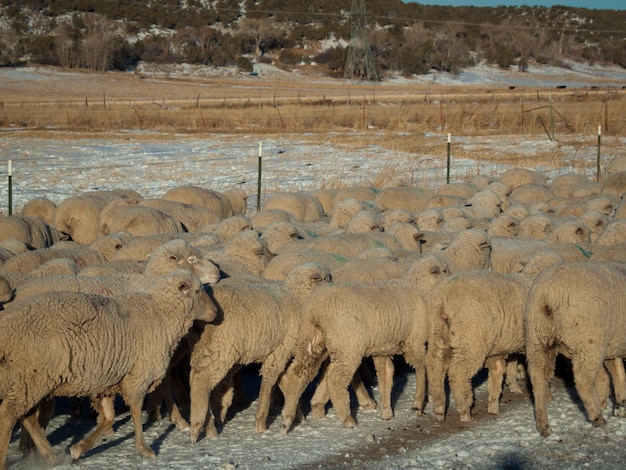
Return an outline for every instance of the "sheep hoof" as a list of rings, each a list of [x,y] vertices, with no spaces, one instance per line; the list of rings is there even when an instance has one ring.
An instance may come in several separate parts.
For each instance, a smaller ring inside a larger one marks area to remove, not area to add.
[[[614,416],[621,418],[625,418],[626,416],[626,406],[623,404],[617,404],[614,411]]]
[[[416,416],[422,416],[423,412],[422,408],[418,406],[412,406],[412,411],[415,412]]]
[[[443,422],[445,418],[445,414],[443,413],[435,413],[435,417],[437,421]]]
[[[148,459],[149,458],[155,458],[156,454],[152,449],[147,446],[144,446],[140,448],[139,447],[138,451],[143,457],[144,458]]]
[[[384,420],[389,420],[393,418],[394,416],[393,411],[390,409],[382,409],[381,412],[381,418]]]
[[[162,415],[159,410],[150,410],[147,414],[148,416],[148,420],[154,422],[160,422],[162,419]]]
[[[311,412],[312,417],[316,419],[321,419],[326,417],[325,408],[323,405],[312,405]]]
[[[179,431],[186,431],[190,429],[190,425],[189,424],[185,419],[181,418],[177,419],[173,419],[171,420],[172,422]]]
[[[471,418],[471,415],[469,411],[462,411],[464,412],[460,412],[460,421],[465,423],[470,422]]]
[[[538,430],[541,436],[544,437],[544,438],[549,436],[552,432],[551,428],[547,425],[544,427],[538,428]]]
[[[344,426],[348,428],[354,428],[356,425],[356,420],[351,416],[350,416],[344,420]]]
[[[606,425],[606,421],[601,415],[593,420],[592,421],[592,425],[595,427],[602,427],[602,426]]]
[[[80,457],[84,452],[84,450],[82,446],[82,442],[78,442],[80,443],[70,446],[70,454],[73,460],[76,460],[80,458]]]
[[[266,423],[257,423],[255,426],[255,432],[259,434],[263,433],[267,431],[267,426],[264,424]]]
[[[374,411],[378,409],[376,402],[373,400],[368,400],[370,401],[364,403],[360,405],[363,410],[370,411]]]
[[[521,388],[517,382],[515,382],[511,384],[508,384],[508,388],[511,393],[515,394],[519,394],[523,393],[522,389]]]
[[[192,443],[196,443],[199,437],[200,431],[200,425],[191,425],[190,428],[189,433],[190,439]]]

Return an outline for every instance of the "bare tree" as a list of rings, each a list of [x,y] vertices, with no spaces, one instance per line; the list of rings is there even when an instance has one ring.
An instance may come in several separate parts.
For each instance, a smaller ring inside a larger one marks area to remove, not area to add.
[[[251,35],[254,41],[254,57],[257,61],[261,53],[261,48],[263,43],[276,36],[277,31],[273,22],[270,18],[264,18],[260,19],[248,18],[240,22],[239,28],[242,33]]]

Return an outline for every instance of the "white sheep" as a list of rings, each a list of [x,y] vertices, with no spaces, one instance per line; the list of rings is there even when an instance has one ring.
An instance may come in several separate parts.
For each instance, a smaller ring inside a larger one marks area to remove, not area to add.
[[[67,236],[62,233],[39,217],[19,215],[11,215],[4,217],[0,217],[0,241],[11,239],[16,239],[24,243],[30,249],[39,249],[48,247],[61,240],[67,239]]]
[[[597,243],[600,245],[610,245],[622,243],[626,241],[626,219],[619,219],[615,218],[609,222],[602,233],[598,236]]]
[[[190,381],[191,393],[190,436],[192,442],[196,442],[205,423],[205,434],[210,438],[218,435],[209,407],[209,396],[216,386],[224,379],[234,366],[261,362],[262,379],[255,424],[256,433],[266,431],[272,389],[294,353],[301,322],[301,304],[316,285],[330,281],[329,271],[319,264],[307,263],[293,269],[283,283],[228,283],[211,286],[210,293],[218,308],[218,319],[215,324],[206,326],[192,352]]]
[[[419,259],[413,264],[402,278],[372,283],[334,283],[317,287],[305,304],[302,330],[295,357],[281,381],[285,401],[282,414],[285,432],[289,431],[295,418],[299,400],[306,386],[315,376],[325,357],[330,359],[324,384],[340,421],[347,427],[354,427],[356,422],[350,411],[349,398],[347,389],[364,357],[372,356],[377,369],[381,396],[381,415],[383,419],[392,419],[391,392],[393,373],[393,364],[389,357],[401,354],[415,370],[417,382],[412,408],[416,413],[421,414],[425,396],[425,359],[429,325],[424,303],[425,294],[443,277],[447,275],[447,267],[437,257],[429,255]]]
[[[606,195],[608,194],[617,196],[621,198],[626,194],[626,171],[621,171],[612,174],[606,177],[602,183],[600,193]]]
[[[398,186],[390,186],[382,189],[376,196],[374,201],[381,211],[396,209],[405,209],[411,212],[416,213],[424,210],[432,196],[432,192],[426,188],[422,188]]]
[[[206,207],[195,204],[172,201],[160,198],[143,198],[137,203],[141,206],[145,206],[157,209],[175,218],[180,221],[186,231],[191,232],[195,231],[208,224],[218,223],[223,218],[215,211]]]
[[[147,291],[113,297],[67,292],[52,292],[15,302],[3,313],[0,330],[0,464],[4,468],[12,429],[18,420],[31,435],[41,454],[49,461],[57,460],[38,422],[34,411],[38,402],[47,397],[89,395],[99,400],[102,419],[93,433],[70,448],[73,459],[77,459],[94,445],[102,433],[110,429],[114,421],[113,398],[119,392],[130,407],[135,433],[135,448],[146,458],[154,457],[156,453],[145,443],[141,419],[141,410],[146,393],[164,377],[174,348],[196,320],[213,321],[217,309],[203,289],[199,280],[185,270],[157,278]]]
[[[274,209],[263,209],[250,217],[250,222],[253,229],[263,233],[265,228],[274,223],[281,222],[296,223],[298,220],[292,213],[276,208]]]
[[[447,373],[449,384],[462,422],[470,421],[470,408],[473,402],[471,379],[485,365],[488,369],[488,412],[494,414],[499,413],[499,402],[508,356],[525,352],[523,320],[524,304],[533,276],[518,274],[506,274],[485,269],[464,271],[442,281],[429,297],[427,305],[432,328],[428,346],[427,359],[429,393],[432,397],[437,419],[443,420],[445,415],[446,397],[444,382]],[[508,377],[512,391],[520,392],[519,386]]]
[[[222,245],[215,247],[209,251],[204,251],[203,257],[218,266],[224,277],[234,276],[244,274],[262,275],[261,274],[268,263],[268,251],[266,243],[257,232],[250,230],[245,230],[240,232],[235,236]]]
[[[297,227],[293,224],[288,222],[277,222],[269,225],[261,232],[261,237],[265,242],[269,251],[272,253],[276,253],[283,244],[290,243],[295,240],[298,240],[303,238],[300,234]]]
[[[448,245],[444,246],[437,250],[433,250],[446,264],[451,273],[457,273],[461,271],[475,269],[489,268],[491,264],[491,257],[492,245],[490,239],[485,231],[477,229],[469,229],[455,234]]]
[[[284,280],[289,272],[298,265],[308,262],[315,262],[327,267],[328,269],[333,270],[350,259],[350,257],[340,255],[336,253],[330,253],[326,251],[318,249],[303,249],[287,251],[271,258],[261,273],[261,277],[272,280]]]
[[[197,186],[181,186],[167,191],[162,197],[162,199],[184,203],[199,205],[210,209],[219,214],[221,218],[226,218],[235,215],[244,215],[247,209],[247,194],[242,190],[238,188],[231,188],[221,192]]]
[[[280,209],[293,215],[297,220],[302,222],[320,220],[324,215],[324,210],[318,199],[308,194],[301,192],[295,192],[291,193],[284,192],[272,194],[262,206],[262,210],[275,209]]]
[[[45,221],[51,228],[54,224],[54,213],[57,206],[55,202],[45,197],[36,197],[26,202],[20,211],[20,215],[24,216],[37,217]]]
[[[99,222],[100,212],[111,202],[120,198],[119,195],[106,193],[104,194],[83,194],[76,196],[69,197],[60,202],[55,211],[54,218],[54,225],[56,229],[70,236],[73,241],[86,244],[93,242],[99,236],[100,230],[100,226]]]
[[[42,278],[32,279],[16,288],[15,301],[45,292],[58,291],[65,291],[80,292],[104,295],[114,295],[145,290],[153,282],[154,278],[180,269],[187,269],[204,283],[211,284],[216,283],[220,277],[219,268],[209,261],[202,258],[201,252],[182,239],[175,239],[161,246],[151,254],[145,265],[143,273],[119,273],[106,276],[64,275],[47,276]]]
[[[588,261],[590,262],[557,264],[544,270],[536,279],[527,298],[525,317],[527,366],[533,389],[536,424],[538,430],[543,437],[551,434],[546,405],[550,394],[548,381],[553,375],[557,354],[562,354],[571,359],[576,389],[587,413],[588,420],[595,426],[603,426],[606,422],[601,409],[606,405],[607,393],[606,375],[603,365],[607,367],[613,379],[617,406],[614,413],[621,416],[626,405],[626,394],[622,358],[626,357],[626,298],[623,294],[626,287],[626,265]]]

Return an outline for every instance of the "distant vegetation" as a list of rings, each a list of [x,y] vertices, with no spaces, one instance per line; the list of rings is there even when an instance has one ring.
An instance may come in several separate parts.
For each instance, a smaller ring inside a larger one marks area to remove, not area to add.
[[[0,0],[0,66],[30,64],[50,65],[99,71],[132,69],[141,61],[154,64],[190,63],[217,66],[236,66],[245,71],[251,71],[255,62],[271,63],[286,69],[305,68],[329,75],[343,76],[354,23],[349,0],[117,0]],[[392,73],[408,76],[427,73],[432,70],[455,72],[481,61],[506,67],[513,65],[523,70],[530,63],[561,65],[567,59],[590,63],[608,63],[626,67],[626,11],[594,10],[566,7],[441,7],[391,0],[368,0],[366,6],[367,41],[379,78]]]

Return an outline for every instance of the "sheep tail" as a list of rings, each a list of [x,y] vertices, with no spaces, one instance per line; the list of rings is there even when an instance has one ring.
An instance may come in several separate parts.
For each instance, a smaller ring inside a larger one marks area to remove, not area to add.
[[[526,312],[525,312],[527,335],[529,346],[533,344],[542,349],[549,349],[555,347],[557,342],[557,333],[555,323],[555,316],[558,306],[555,302],[550,299],[550,293],[540,288],[543,286],[536,286],[536,288],[532,289],[527,299]]]
[[[446,313],[445,304],[445,300],[443,296],[435,294],[433,295],[428,304],[428,308],[431,313],[431,323],[432,333],[430,338],[430,342],[438,347],[445,348],[449,346],[450,342],[450,326],[449,319]]]
[[[314,357],[318,357],[322,355],[325,351],[325,340],[321,331],[319,328],[314,328],[314,334],[308,338],[307,345],[307,351],[310,356]]]

